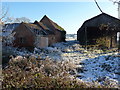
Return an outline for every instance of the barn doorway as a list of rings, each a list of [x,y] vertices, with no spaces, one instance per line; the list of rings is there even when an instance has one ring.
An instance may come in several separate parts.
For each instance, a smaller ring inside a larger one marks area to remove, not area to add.
[[[117,32],[117,40],[118,46],[118,50],[120,50],[120,32]]]

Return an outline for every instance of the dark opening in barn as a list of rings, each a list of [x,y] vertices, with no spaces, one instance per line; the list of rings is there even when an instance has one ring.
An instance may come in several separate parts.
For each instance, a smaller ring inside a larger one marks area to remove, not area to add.
[[[118,48],[120,51],[120,32],[117,32],[117,38]]]

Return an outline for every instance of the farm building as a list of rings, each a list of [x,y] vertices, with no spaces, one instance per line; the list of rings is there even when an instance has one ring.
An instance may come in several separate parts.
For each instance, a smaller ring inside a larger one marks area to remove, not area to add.
[[[46,33],[40,28],[36,25],[35,24],[21,23],[13,32],[15,33],[14,38],[15,36],[14,45],[14,46],[23,47],[35,47],[33,46],[40,47],[38,46],[42,47],[42,45],[43,44],[45,47],[48,43],[47,42],[47,37],[45,37]],[[44,39],[46,39],[46,43],[45,41],[43,42],[42,43],[42,44],[40,42],[42,41],[42,39],[41,41],[42,37],[44,41]]]
[[[64,36],[64,40],[62,35],[62,33],[61,35],[62,31],[52,28],[51,29],[47,23],[46,25],[47,21],[49,24],[49,22],[50,21],[46,20],[46,23],[44,23],[36,21],[33,23],[32,24],[28,23],[23,23],[23,22],[16,28],[15,28],[13,32],[15,33],[14,38],[15,36],[14,45],[14,46],[21,47],[33,48],[34,47],[43,48],[51,45],[57,42],[60,42],[65,41],[65,37]],[[44,16],[42,20],[43,20],[48,16]],[[49,19],[52,23],[53,21]],[[59,36],[59,38],[55,37],[58,36]],[[65,36],[65,32],[64,35]],[[57,32],[59,33],[56,33]]]
[[[41,22],[46,26],[53,32],[54,32],[55,38],[55,42],[64,42],[65,40],[66,35],[66,31],[60,26],[56,23],[54,22],[45,15],[40,21]]]
[[[120,31],[120,20],[116,18],[105,13],[102,13],[84,22],[82,26],[81,26],[77,32],[77,39],[80,43],[82,45],[96,45],[104,47],[113,48],[111,47],[116,47],[117,45],[117,33],[119,33]]]

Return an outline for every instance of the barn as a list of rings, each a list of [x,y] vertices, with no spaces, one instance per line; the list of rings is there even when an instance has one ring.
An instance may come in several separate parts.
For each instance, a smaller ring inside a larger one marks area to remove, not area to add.
[[[62,42],[66,40],[65,39],[66,31],[61,27],[50,19],[45,15],[40,21],[41,22],[36,21],[33,23],[25,23],[23,22],[17,27],[13,30],[13,33],[15,33],[14,38],[15,36],[14,45],[16,47],[23,47],[32,48],[36,47],[39,48],[43,48],[51,45],[58,42]]]
[[[102,13],[90,19],[85,21],[82,26],[81,26],[77,32],[77,39],[80,43],[82,45],[97,45],[103,47],[112,48],[117,47],[117,42],[118,44],[117,37],[119,35],[117,35],[120,31],[120,20],[112,16],[105,13]]]
[[[46,26],[54,33],[55,37],[55,42],[64,42],[66,37],[66,31],[60,26],[49,18],[45,15],[40,21],[41,22]]]
[[[18,27],[13,30],[14,34],[15,32],[14,38],[15,36],[14,45],[16,47],[25,47],[29,49],[31,48],[31,49],[35,47],[42,48],[47,47],[50,43],[51,45],[51,41],[50,39],[54,37],[53,33],[52,32],[48,32],[46,29],[48,28],[46,27],[45,26],[40,24],[40,23],[38,24],[42,27],[37,26],[39,25],[34,24],[24,23],[22,22]]]

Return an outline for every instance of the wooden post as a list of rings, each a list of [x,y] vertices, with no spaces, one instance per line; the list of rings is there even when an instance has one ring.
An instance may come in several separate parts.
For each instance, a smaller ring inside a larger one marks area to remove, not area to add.
[[[120,49],[120,32],[118,32],[118,38],[119,36],[118,45],[118,52]]]
[[[87,51],[87,27],[85,25],[85,48]]]
[[[111,49],[112,47],[112,46],[113,40],[112,42],[113,37],[111,35],[110,47]]]

